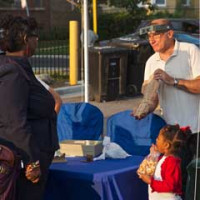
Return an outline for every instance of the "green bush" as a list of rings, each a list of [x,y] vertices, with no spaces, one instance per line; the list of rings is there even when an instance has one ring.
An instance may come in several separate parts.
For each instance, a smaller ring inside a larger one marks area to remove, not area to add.
[[[14,2],[14,0],[0,0],[0,7],[10,7]]]
[[[39,33],[39,40],[38,47],[36,50],[36,54],[39,55],[68,55],[69,47],[69,30],[66,28],[54,28],[49,31],[40,30]]]
[[[159,11],[155,12],[148,16],[149,19],[164,18],[182,18],[184,16],[184,12],[181,8],[181,10],[176,9],[174,13],[170,13],[166,10],[162,11]]]
[[[152,14],[148,16],[148,19],[165,18],[172,18],[173,16],[174,15],[170,13],[166,10],[162,11],[153,12]]]
[[[52,29],[48,31],[44,30],[40,30],[39,32],[39,36],[40,40],[65,40],[69,38],[69,29],[65,27],[65,28],[60,27],[60,28],[55,27],[53,28]]]
[[[126,12],[116,13],[106,14],[102,14],[98,16],[98,30],[99,40],[107,40],[125,35],[131,33],[135,32],[135,30],[142,20],[146,19],[167,18],[180,18],[181,14],[181,13],[177,11],[173,14],[169,13],[167,10],[163,11],[157,11],[155,7],[154,13],[153,11],[150,15],[146,15],[143,11],[140,15],[136,16]]]
[[[130,14],[125,12],[120,12],[122,13],[101,14],[98,18],[98,30],[99,40],[104,40],[113,38],[121,36],[129,33],[133,33],[135,28],[137,27],[140,22],[141,21],[136,18],[134,19]]]

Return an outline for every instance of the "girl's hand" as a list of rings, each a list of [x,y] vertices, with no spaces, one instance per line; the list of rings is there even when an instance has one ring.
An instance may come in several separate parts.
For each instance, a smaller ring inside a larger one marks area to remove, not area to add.
[[[145,183],[150,184],[151,182],[151,176],[144,174],[138,174],[140,179],[142,179]]]
[[[155,144],[151,144],[153,145],[150,147],[150,153],[158,153],[159,152],[156,145]]]

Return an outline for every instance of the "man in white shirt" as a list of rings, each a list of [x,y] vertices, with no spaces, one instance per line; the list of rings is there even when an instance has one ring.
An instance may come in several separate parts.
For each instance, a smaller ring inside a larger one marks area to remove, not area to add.
[[[198,128],[200,107],[200,52],[199,48],[194,45],[189,43],[179,42],[175,40],[173,36],[174,32],[169,21],[165,19],[152,20],[151,25],[155,26],[159,25],[159,31],[161,28],[162,31],[155,32],[157,31],[148,32],[148,36],[149,42],[155,52],[148,60],[146,63],[144,80],[143,87],[143,92],[146,85],[151,77],[155,79],[160,81],[160,85],[155,103],[151,110],[152,113],[159,103],[161,108],[163,112],[163,116],[165,120],[168,124],[175,124],[177,123],[181,126],[190,126],[193,133],[199,132]]]
[[[143,92],[146,86],[151,79],[152,78],[159,80],[159,88],[155,98],[154,105],[150,108],[150,112],[154,112],[159,103],[162,110],[163,116],[167,124],[178,124],[181,126],[190,126],[192,133],[197,133],[199,132],[200,122],[200,51],[198,47],[192,44],[183,42],[179,42],[174,39],[174,32],[169,21],[165,19],[158,19],[152,21],[150,26],[142,30],[147,32],[147,36],[150,44],[155,52],[146,62],[144,81],[142,88]],[[192,158],[190,152],[186,149],[182,151],[182,157],[183,184],[185,187],[187,175],[186,167]],[[190,140],[193,141],[193,146],[197,146],[197,140],[194,138],[198,138],[196,134],[194,134]]]

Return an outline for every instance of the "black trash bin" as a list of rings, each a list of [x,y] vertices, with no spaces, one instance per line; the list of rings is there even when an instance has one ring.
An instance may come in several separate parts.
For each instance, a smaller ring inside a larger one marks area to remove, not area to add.
[[[94,100],[99,102],[104,101],[108,101],[115,100],[120,97],[126,94],[126,85],[127,63],[128,51],[127,49],[108,46],[104,46],[102,47],[93,47],[89,49],[89,98],[90,100]]]
[[[200,200],[200,158],[199,158],[191,161],[187,167],[188,176],[185,195],[185,200]]]
[[[141,93],[141,89],[144,78],[144,76],[145,64],[148,59],[154,52],[150,45],[149,44],[146,40],[143,40],[136,36],[137,35],[132,34],[132,35],[125,36],[117,39],[113,39],[110,43],[112,45],[118,47],[123,47],[127,49],[128,50],[128,54],[127,75],[127,81],[126,94],[127,96],[131,96],[140,95]]]
[[[144,45],[140,45],[138,48],[131,50],[129,50],[128,58],[127,73],[127,87],[126,92],[127,96],[132,96],[139,95],[141,94],[141,90],[142,84],[144,80],[144,76],[145,64],[148,59],[153,53],[153,51],[151,47],[147,44],[142,44]]]

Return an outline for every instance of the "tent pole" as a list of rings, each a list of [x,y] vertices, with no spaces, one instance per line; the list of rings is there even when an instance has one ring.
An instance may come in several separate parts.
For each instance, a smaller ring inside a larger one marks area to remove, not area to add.
[[[88,53],[88,1],[86,0],[84,0],[84,70],[85,86],[85,102],[88,102],[89,96],[88,88],[89,84],[89,71],[88,67],[89,69],[88,62],[89,64]]]

